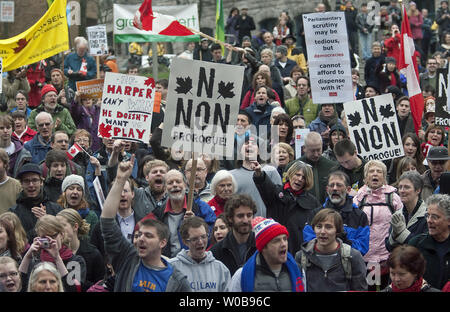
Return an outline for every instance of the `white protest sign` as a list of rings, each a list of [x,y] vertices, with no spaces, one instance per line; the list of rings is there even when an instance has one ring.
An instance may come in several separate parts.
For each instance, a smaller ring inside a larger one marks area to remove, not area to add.
[[[364,158],[370,160],[385,160],[399,157],[404,155],[403,147],[392,94],[389,93],[378,96],[360,100],[344,103],[344,109],[346,116],[351,141],[355,144],[359,155]]]
[[[244,67],[178,58],[174,58],[171,66],[162,140],[161,145],[172,149],[173,151],[196,152],[210,155],[232,157],[234,146],[234,132],[240,103],[240,99],[243,77]]]
[[[154,79],[140,76],[134,76],[116,73],[107,72],[105,76],[99,124],[98,133],[99,137],[106,138],[122,139],[130,141],[140,142],[148,144],[150,139],[151,119],[152,121],[154,98],[155,93],[154,90],[155,85]]]
[[[330,103],[340,103],[354,100],[354,95],[352,86],[350,54],[348,44],[346,25],[344,12],[328,12],[324,13],[315,13],[303,15],[303,20],[308,57],[308,64],[311,86],[312,99],[315,104]]]
[[[94,188],[98,201],[100,205],[101,210],[103,210],[103,205],[105,201],[105,197],[103,192],[99,178],[98,179],[98,175],[93,181],[93,184]]]
[[[305,140],[306,136],[310,131],[310,129],[306,128],[302,129],[295,129],[295,158],[297,159],[301,158],[302,154],[302,148],[304,145]]]
[[[97,55],[104,55],[108,54],[108,49],[106,29],[106,25],[99,25],[95,26],[87,27],[86,32],[87,30],[89,45],[89,54],[94,56]]]

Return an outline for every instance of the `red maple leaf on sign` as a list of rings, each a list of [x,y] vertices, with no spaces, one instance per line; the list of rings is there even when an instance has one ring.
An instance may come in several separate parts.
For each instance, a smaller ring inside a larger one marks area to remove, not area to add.
[[[112,130],[112,126],[110,125],[106,125],[106,127],[104,123],[100,123],[98,131],[100,136],[104,138],[110,138],[111,136],[110,131]]]
[[[18,46],[19,47],[13,48],[15,54],[17,54],[22,50],[24,49],[26,45],[31,41],[29,39],[28,41],[24,38],[21,39],[17,42]]]
[[[144,83],[145,86],[150,86],[152,88],[156,87],[155,86],[155,82],[154,78],[150,77],[146,79]]]

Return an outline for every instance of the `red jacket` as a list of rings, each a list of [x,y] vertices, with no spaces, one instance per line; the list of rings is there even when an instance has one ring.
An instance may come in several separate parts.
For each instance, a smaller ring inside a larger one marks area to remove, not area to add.
[[[208,204],[214,212],[217,218],[218,214],[219,215],[224,212],[224,206],[226,202],[227,201],[221,198],[217,195],[215,195],[208,203]]]
[[[384,41],[384,45],[387,50],[386,56],[395,58],[395,59],[398,65],[399,62],[401,50],[400,49],[401,35],[397,33],[395,37],[391,37],[387,39]]]
[[[24,144],[29,141],[33,139],[33,138],[37,133],[36,131],[32,129],[27,126],[25,131],[22,133],[20,137],[14,132],[13,131],[12,136],[17,138]]]

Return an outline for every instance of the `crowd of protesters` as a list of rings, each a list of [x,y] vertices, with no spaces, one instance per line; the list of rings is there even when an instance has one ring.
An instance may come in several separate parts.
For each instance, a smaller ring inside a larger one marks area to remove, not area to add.
[[[414,127],[405,76],[398,69],[402,15],[398,2],[393,0],[379,10],[379,23],[369,24],[367,3],[356,9],[351,1],[336,1],[335,11],[344,11],[352,60],[352,77],[355,100],[392,92],[405,156],[384,161],[362,159],[351,139],[342,104],[315,104],[312,97],[303,25],[296,24],[287,11],[281,12],[274,28],[257,30],[248,7],[232,8],[226,22],[226,41],[223,55],[221,45],[204,38],[198,43],[189,42],[179,58],[244,66],[244,75],[241,99],[234,135],[234,158],[225,160],[203,154],[190,158],[178,157],[177,152],[161,146],[165,108],[169,102],[167,78],[156,81],[155,91],[161,93],[161,110],[152,117],[152,136],[148,144],[101,138],[97,133],[101,101],[85,98],[75,82],[105,77],[106,72],[120,72],[113,48],[102,58],[98,73],[95,60],[88,52],[88,41],[82,37],[74,39],[74,50],[62,57],[58,55],[5,73],[1,98],[0,136],[0,292],[186,292],[267,291],[320,292],[343,291],[432,292],[450,290],[450,159],[448,147],[448,127],[435,125],[437,68],[448,68],[450,56],[450,12],[447,1],[442,0],[433,20],[411,0],[407,6],[420,72],[420,86],[424,96],[424,111],[420,130]],[[295,129],[309,129],[300,158],[295,155]],[[131,61],[124,74],[139,75],[141,67]],[[139,43],[131,43],[130,54],[140,56],[143,52]],[[106,199],[100,202],[96,185],[100,185]],[[319,3],[315,12],[325,12],[331,8]],[[71,151],[74,145],[80,150],[75,156]]]

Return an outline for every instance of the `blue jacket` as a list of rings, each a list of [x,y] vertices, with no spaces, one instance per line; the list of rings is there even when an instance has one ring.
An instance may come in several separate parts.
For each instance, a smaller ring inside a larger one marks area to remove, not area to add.
[[[346,235],[343,240],[347,244],[351,245],[351,247],[360,251],[363,256],[366,254],[369,248],[370,228],[368,224],[368,219],[366,214],[353,203],[353,197],[348,195],[345,204],[341,207],[337,207],[329,201],[328,196],[326,199],[323,207],[315,211],[314,215],[322,209],[329,208],[337,210],[342,215],[344,226],[344,231]],[[303,238],[305,242],[309,241],[317,237],[311,225],[306,225],[303,230]]]
[[[87,53],[82,57],[78,56],[77,52],[72,52],[65,58],[64,63],[64,72],[65,76],[69,78],[68,86],[75,91],[77,90],[76,85],[76,81],[88,80],[96,78],[97,72],[95,59]],[[82,62],[83,57],[87,63],[87,75],[83,76],[78,73],[80,69]],[[68,74],[69,68],[75,73]]]
[[[274,107],[268,103],[264,106],[264,111],[259,109],[256,104],[256,102],[255,102],[245,109],[246,113],[247,111],[251,116],[252,120],[252,124],[256,127],[257,131],[257,135],[260,136],[260,131],[259,126],[262,125],[260,126],[266,125],[267,127],[266,133],[270,135],[270,119],[271,113]]]
[[[50,142],[46,145],[42,145],[42,143],[38,140],[41,136],[38,134],[36,134],[33,139],[25,143],[24,148],[28,150],[31,154],[32,157],[31,162],[34,163],[39,164],[45,159],[47,154],[51,149]]]

